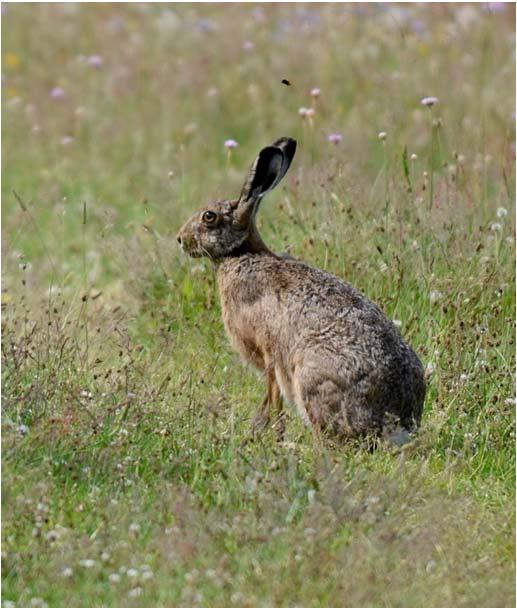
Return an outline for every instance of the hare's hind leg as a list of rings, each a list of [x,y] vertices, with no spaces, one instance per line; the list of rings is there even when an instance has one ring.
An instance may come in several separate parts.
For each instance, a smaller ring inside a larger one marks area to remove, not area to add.
[[[334,379],[316,369],[307,366],[299,368],[296,372],[294,381],[296,405],[304,420],[310,423],[317,439],[321,436],[321,432],[343,439],[353,438],[370,434],[377,434],[382,425],[378,419],[377,411],[357,394],[353,387],[346,389]]]
[[[271,421],[271,413],[274,412],[276,419],[273,424],[278,437],[282,441],[285,430],[285,423],[283,415],[283,408],[280,390],[275,378],[274,372],[268,370],[267,377],[267,393],[261,405],[258,413],[253,420],[252,425],[252,433],[255,437],[262,433]]]

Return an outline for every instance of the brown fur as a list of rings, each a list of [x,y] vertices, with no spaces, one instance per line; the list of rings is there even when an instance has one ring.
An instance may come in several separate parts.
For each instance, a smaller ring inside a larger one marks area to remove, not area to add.
[[[277,418],[282,416],[282,398],[295,405],[300,415],[307,424],[341,438],[371,434],[380,435],[392,423],[410,431],[420,423],[425,393],[423,368],[416,354],[404,341],[396,328],[377,306],[341,279],[296,260],[278,257],[266,247],[256,229],[255,217],[261,198],[280,181],[290,165],[297,144],[291,139],[283,138],[261,151],[251,170],[238,200],[214,202],[193,216],[179,232],[178,239],[186,252],[195,257],[206,255],[216,263],[224,324],[233,346],[245,360],[264,372],[268,385],[268,391],[253,427],[257,431],[266,426],[273,408]],[[208,223],[204,220],[206,211],[213,211],[217,217]],[[284,431],[282,418],[277,426],[280,435]]]

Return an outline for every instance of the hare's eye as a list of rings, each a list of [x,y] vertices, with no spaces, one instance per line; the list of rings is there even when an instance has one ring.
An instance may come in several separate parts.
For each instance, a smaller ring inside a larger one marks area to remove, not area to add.
[[[210,224],[210,223],[214,223],[217,217],[216,213],[212,211],[205,211],[203,214],[202,218],[204,222]]]

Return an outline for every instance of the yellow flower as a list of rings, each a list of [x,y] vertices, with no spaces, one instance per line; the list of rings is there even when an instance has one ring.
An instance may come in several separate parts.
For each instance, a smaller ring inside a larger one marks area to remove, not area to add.
[[[14,53],[7,53],[4,55],[5,61],[5,65],[8,69],[15,70],[19,68],[20,64],[20,59],[18,55]]]

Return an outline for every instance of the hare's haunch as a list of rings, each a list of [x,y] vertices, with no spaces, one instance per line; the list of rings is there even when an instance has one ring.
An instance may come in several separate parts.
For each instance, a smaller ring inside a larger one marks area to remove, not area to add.
[[[212,202],[193,216],[179,231],[178,240],[184,251],[193,257],[209,256],[216,265],[224,323],[232,344],[244,359],[263,371],[267,379],[268,391],[254,425],[255,430],[267,426],[273,408],[278,417],[282,412],[282,399],[295,405],[303,420],[317,429],[341,437],[388,434],[392,428],[411,432],[420,424],[425,393],[424,368],[417,355],[405,342],[397,329],[378,307],[350,285],[333,275],[299,261],[276,256],[263,242],[256,227],[255,218],[262,197],[279,183],[287,171],[295,154],[296,141],[283,137],[261,151],[250,170],[238,199]],[[281,428],[281,418],[276,427]]]

